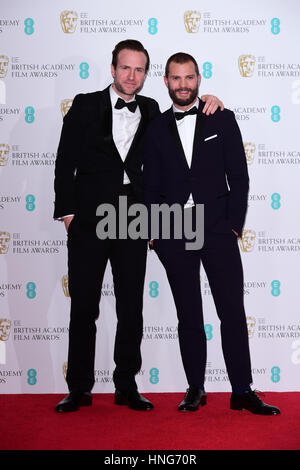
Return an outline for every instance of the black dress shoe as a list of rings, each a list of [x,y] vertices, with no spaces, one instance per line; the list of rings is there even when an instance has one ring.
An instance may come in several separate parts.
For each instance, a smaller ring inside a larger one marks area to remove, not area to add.
[[[92,405],[92,396],[91,392],[70,392],[64,399],[57,404],[55,408],[57,412],[67,412],[76,411],[78,410],[80,406],[88,406]]]
[[[264,415],[275,415],[280,414],[280,410],[276,407],[267,404],[262,401],[257,395],[257,393],[264,395],[259,392],[250,390],[241,395],[233,394],[232,392],[230,402],[230,408],[234,410],[241,410],[245,409],[255,414]]]
[[[187,391],[183,401],[179,404],[178,409],[180,411],[197,411],[199,407],[200,406],[204,406],[206,403],[206,392],[198,387],[190,387]]]
[[[153,404],[151,402],[141,395],[139,393],[137,390],[123,391],[116,390],[115,393],[115,404],[120,405],[125,405],[129,406],[130,409],[141,411],[146,411],[150,410],[154,408]]]

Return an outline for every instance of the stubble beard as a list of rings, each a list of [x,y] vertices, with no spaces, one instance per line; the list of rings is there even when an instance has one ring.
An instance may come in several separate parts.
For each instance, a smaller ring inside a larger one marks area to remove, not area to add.
[[[188,106],[188,105],[193,103],[197,97],[198,95],[198,91],[199,87],[197,85],[197,87],[193,89],[189,88],[183,88],[175,89],[173,90],[168,87],[169,95],[174,104],[180,106]],[[190,92],[190,96],[186,99],[182,99],[178,98],[176,94],[179,91],[188,91]]]

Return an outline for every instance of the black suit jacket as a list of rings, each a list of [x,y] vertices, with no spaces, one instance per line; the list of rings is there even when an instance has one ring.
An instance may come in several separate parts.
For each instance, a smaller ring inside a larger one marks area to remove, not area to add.
[[[56,159],[54,188],[55,192],[55,200],[54,219],[65,215],[74,214],[85,220],[92,220],[96,218],[96,209],[99,204],[104,203],[117,204],[123,182],[124,170],[130,179],[137,201],[142,201],[142,140],[147,124],[155,117],[160,114],[159,107],[156,101],[150,98],[137,95],[136,97],[141,113],[141,120],[128,154],[123,162],[114,143],[112,133],[112,107],[108,86],[105,90],[92,93],[78,95],[74,98],[72,106],[64,118],[63,126]]]
[[[241,235],[246,213],[249,182],[246,158],[240,131],[233,112],[226,109],[222,111],[218,110],[212,115],[206,116],[202,111],[204,104],[200,99],[195,130],[191,168],[187,165],[172,107],[151,123],[147,130],[144,149],[144,180],[145,202],[149,208],[151,203],[159,204],[166,203],[170,205],[179,202],[183,207],[191,193],[196,204],[204,203],[205,230],[223,233],[229,233],[233,229]]]

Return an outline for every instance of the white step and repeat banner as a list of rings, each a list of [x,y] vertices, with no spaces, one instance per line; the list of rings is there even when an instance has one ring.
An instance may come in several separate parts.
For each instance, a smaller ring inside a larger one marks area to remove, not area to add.
[[[142,93],[158,100],[163,111],[171,105],[163,80],[164,65],[170,55],[179,51],[191,53],[198,62],[202,77],[200,93],[216,94],[235,114],[243,136],[251,180],[248,214],[240,247],[245,273],[245,301],[255,387],[262,390],[295,391],[300,389],[300,355],[299,276],[300,232],[299,208],[300,162],[299,122],[300,86],[299,24],[300,8],[299,0],[253,0],[245,3],[238,0],[142,1],[135,0],[106,2],[98,0],[11,0],[0,4],[0,344],[0,393],[62,393],[67,391],[65,379],[70,299],[68,293],[66,235],[63,224],[52,219],[54,194],[53,188],[54,166],[63,117],[76,94],[104,89],[110,82],[111,52],[118,41],[130,38],[141,40],[150,54],[152,64]],[[151,252],[148,257],[144,299],[144,336],[142,345],[143,363],[138,379],[139,389],[145,392],[174,392],[186,390],[186,382],[179,353],[176,312],[165,273],[155,254]],[[110,266],[108,266],[102,290],[98,328],[94,392],[112,392],[113,350],[116,323],[114,292]],[[218,320],[206,276],[202,270],[201,278],[208,349],[206,391],[229,391],[230,387],[222,356]]]

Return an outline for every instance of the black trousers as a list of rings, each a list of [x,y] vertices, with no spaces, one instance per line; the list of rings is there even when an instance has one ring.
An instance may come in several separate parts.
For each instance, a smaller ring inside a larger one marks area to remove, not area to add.
[[[206,233],[202,250],[186,251],[183,240],[158,240],[154,242],[154,249],[165,268],[175,302],[178,319],[178,331],[181,355],[188,384],[204,388],[207,352],[202,305],[200,282],[200,263],[204,267],[211,289],[217,313],[220,320],[220,328],[223,354],[230,382],[233,389],[247,388],[252,382],[248,335],[243,299],[243,270],[236,236],[232,233]]]
[[[143,240],[133,240],[129,239],[121,240],[99,240],[96,235],[95,224],[87,225],[75,217],[70,225],[68,233],[68,261],[69,291],[71,299],[71,307],[69,331],[69,347],[68,356],[67,383],[70,391],[90,391],[94,384],[94,373],[96,330],[96,321],[99,315],[99,304],[103,279],[108,260],[111,264],[116,302],[117,326],[114,351],[114,359],[116,366],[113,376],[115,387],[121,390],[136,389],[135,376],[141,367],[141,357],[140,348],[143,332],[143,320],[142,316],[144,283],[147,251],[147,242]]]

